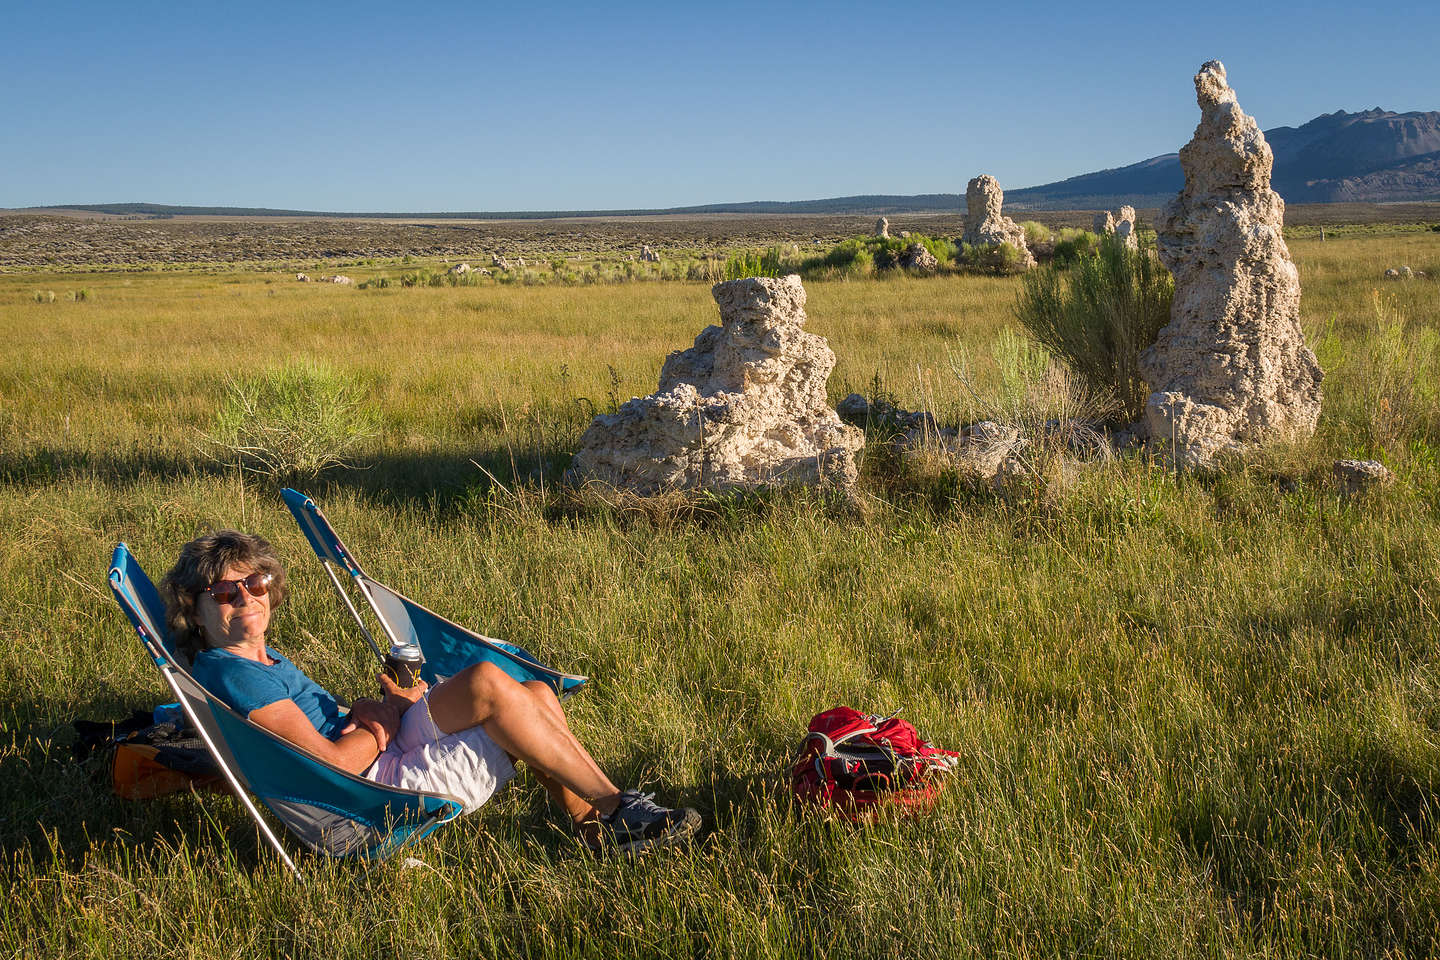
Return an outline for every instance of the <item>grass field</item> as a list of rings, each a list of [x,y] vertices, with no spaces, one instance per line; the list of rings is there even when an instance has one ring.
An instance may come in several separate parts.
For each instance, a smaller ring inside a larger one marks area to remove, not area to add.
[[[1002,497],[868,449],[854,502],[799,491],[688,504],[608,505],[555,491],[568,453],[593,411],[653,389],[662,360],[718,316],[704,284],[353,290],[261,272],[0,273],[0,626],[0,874],[11,894],[0,910],[0,953],[18,956],[246,957],[251,956],[1428,956],[1440,951],[1440,565],[1440,286],[1379,279],[1399,263],[1440,276],[1440,234],[1374,230],[1325,241],[1296,239],[1306,327],[1327,370],[1325,411],[1316,440],[1208,479],[1178,477],[1135,457],[1087,471],[1042,496]],[[343,394],[362,430],[348,467],[304,483],[372,573],[450,616],[595,679],[568,707],[575,730],[615,779],[701,808],[708,830],[694,849],[623,863],[582,856],[526,775],[490,805],[419,847],[420,869],[298,858],[310,882],[291,882],[231,797],[121,802],[68,757],[71,719],[118,717],[168,698],[103,582],[110,549],[124,539],[155,577],[204,526],[240,526],[272,538],[291,567],[293,596],[274,621],[275,644],[342,695],[368,691],[372,669],[269,479],[240,473],[215,442],[229,397],[271,375]],[[809,284],[809,330],[827,337],[838,357],[830,399],[880,386],[903,404],[966,419],[1004,401],[1017,278],[952,277]],[[780,775],[811,714],[839,703],[904,716],[963,762],[932,816],[855,828],[794,807]],[[1327,473],[1337,456],[1384,458],[1398,481],[1359,499],[1343,500]],[[972,372],[975,395],[955,383],[959,361]]]

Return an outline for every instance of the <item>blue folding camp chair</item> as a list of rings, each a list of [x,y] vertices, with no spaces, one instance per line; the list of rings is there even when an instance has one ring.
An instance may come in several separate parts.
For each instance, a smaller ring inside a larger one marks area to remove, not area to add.
[[[192,677],[166,626],[165,608],[157,590],[123,542],[115,548],[108,577],[113,593],[136,629],[142,643],[230,785],[279,857],[298,878],[301,873],[246,792],[255,794],[302,843],[319,854],[380,859],[420,839],[463,813],[463,801],[451,796],[385,786],[338,769],[244,718],[207,691]],[[311,500],[287,489],[285,495],[307,535],[323,559],[338,558],[370,602],[387,634],[417,639],[427,660],[421,676],[432,683],[473,663],[489,659],[520,680],[542,679],[562,694],[572,691],[587,679],[550,670],[519,648],[474,634],[434,614],[392,590],[364,576]],[[381,653],[327,562],[326,568],[378,657]]]
[[[348,551],[313,500],[289,487],[281,491],[283,498],[321,562],[338,593],[376,656],[383,661],[384,655],[336,571],[343,570],[363,598],[390,642],[405,641],[419,643],[425,661],[421,671],[422,678],[432,684],[482,660],[492,662],[520,682],[539,680],[548,684],[563,699],[587,681],[585,676],[562,673],[546,667],[521,648],[469,630],[442,617],[366,574]]]
[[[356,855],[380,859],[460,815],[464,804],[456,798],[384,786],[335,768],[241,716],[212,695],[191,677],[165,625],[165,607],[150,580],[122,542],[114,551],[108,578],[113,592],[137,631],[144,646],[229,783],[285,865],[299,877],[300,872],[246,792],[254,793],[309,849],[334,856]]]

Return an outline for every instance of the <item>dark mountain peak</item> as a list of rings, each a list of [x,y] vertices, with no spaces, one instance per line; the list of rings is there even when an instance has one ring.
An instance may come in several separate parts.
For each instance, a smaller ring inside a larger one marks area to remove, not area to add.
[[[1353,113],[1342,110],[1318,116],[1298,127],[1282,126],[1264,131],[1274,155],[1273,188],[1289,202],[1369,201],[1375,202],[1440,199],[1440,111],[1398,113],[1378,107]],[[1111,207],[1124,203],[1150,207],[1168,201],[1183,185],[1183,173],[1173,153],[1123,167],[1071,177],[1055,183],[1007,192],[1006,201],[1018,208],[1062,208]]]

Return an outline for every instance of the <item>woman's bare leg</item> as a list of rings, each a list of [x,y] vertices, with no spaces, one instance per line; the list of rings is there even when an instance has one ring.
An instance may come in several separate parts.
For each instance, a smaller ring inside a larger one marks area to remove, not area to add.
[[[585,825],[595,822],[600,815],[594,804],[581,797],[547,774],[532,769],[533,774],[554,802],[567,812],[583,837],[591,832]],[[526,681],[523,685],[544,708],[552,712],[564,723],[565,719],[561,705],[552,688],[542,681]]]
[[[617,808],[620,793],[570,731],[558,703],[547,689],[543,698],[533,689],[514,680],[499,667],[487,662],[468,667],[431,690],[428,700],[431,717],[443,732],[452,733],[478,725],[507,753],[525,762],[554,796],[549,780],[561,791],[557,799],[577,821],[598,812],[607,815]]]

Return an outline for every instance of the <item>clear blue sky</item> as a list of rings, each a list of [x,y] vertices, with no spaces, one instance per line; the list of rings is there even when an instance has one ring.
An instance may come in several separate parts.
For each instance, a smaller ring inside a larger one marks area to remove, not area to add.
[[[1222,58],[1243,107],[1265,126],[1294,125],[1335,109],[1440,110],[1440,3],[1268,5],[1264,4],[868,2],[648,4],[445,3],[79,3],[0,0],[0,207],[127,201],[361,211],[592,209],[963,191],[969,177],[988,171],[1009,188],[1038,184],[1175,150],[1188,139],[1198,117],[1190,78],[1204,59]]]

